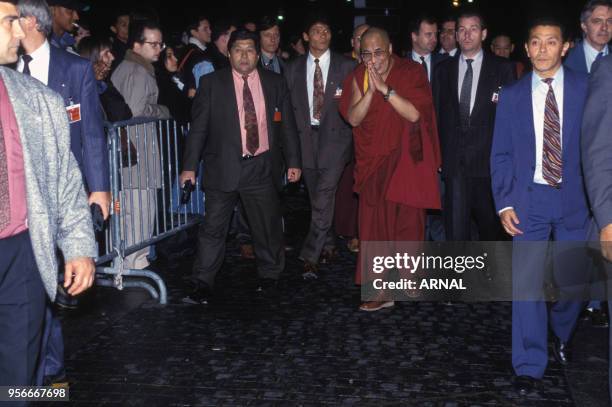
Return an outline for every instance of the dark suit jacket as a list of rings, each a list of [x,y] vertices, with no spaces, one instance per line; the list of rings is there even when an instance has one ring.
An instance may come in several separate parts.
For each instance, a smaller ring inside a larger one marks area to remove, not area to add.
[[[352,129],[339,113],[338,106],[342,90],[343,81],[354,68],[356,64],[353,60],[331,51],[330,65],[325,88],[325,92],[319,131],[316,138],[312,134],[307,86],[307,62],[308,54],[299,57],[287,64],[285,70],[285,75],[290,91],[301,145],[303,166],[309,169],[342,167],[352,159]]]
[[[599,229],[612,223],[612,138],[610,132],[612,125],[612,105],[609,101],[612,90],[612,55],[608,55],[593,64],[592,70],[589,80],[588,98],[584,110],[582,125],[582,145],[583,167],[588,196],[593,213]]]
[[[497,211],[510,206],[514,208],[520,221],[522,230],[528,229],[528,216],[536,159],[535,131],[533,122],[532,83],[533,73],[528,73],[520,80],[504,88],[501,93],[497,111],[491,158],[492,189]],[[567,229],[583,228],[589,216],[581,165],[580,148],[581,123],[587,91],[587,75],[564,68],[562,148],[562,198],[563,220]]]
[[[469,127],[462,129],[460,124],[458,87],[459,65],[459,57],[449,58],[442,62],[436,70],[436,78],[434,82],[434,95],[438,124],[438,128],[442,150],[443,172],[444,176],[455,175],[462,175],[474,177],[490,177],[489,161],[495,118],[496,103],[493,99],[494,94],[499,92],[502,86],[509,84],[515,79],[515,72],[509,60],[500,58],[485,51],[484,53],[476,96]]]
[[[280,74],[283,75],[284,73],[285,67],[285,63],[281,57],[277,57],[278,63],[279,61],[280,70]],[[262,57],[260,54],[260,56],[258,66],[259,67],[264,68]]]
[[[577,42],[573,48],[569,51],[564,62],[564,65],[577,72],[588,73],[588,69],[585,56],[583,40]]]
[[[204,163],[203,187],[228,192],[237,190],[242,168],[242,147],[239,117],[231,67],[202,76],[200,85],[194,99],[192,114],[193,120],[184,151],[183,170],[196,171],[201,157]],[[301,168],[299,145],[296,133],[294,118],[287,86],[282,76],[262,69],[258,69],[265,100],[267,117],[269,149],[267,159],[271,160],[272,178],[279,191],[282,187],[281,180],[284,164],[290,168]],[[275,111],[280,112],[281,121],[274,121]]]
[[[97,88],[97,84],[91,63],[87,60],[60,49],[54,46],[50,46],[50,59],[48,81],[48,86],[61,95],[65,105],[80,104],[81,114],[81,120],[70,124],[71,148],[81,170],[88,191],[110,191],[107,143],[103,122],[103,113]]]

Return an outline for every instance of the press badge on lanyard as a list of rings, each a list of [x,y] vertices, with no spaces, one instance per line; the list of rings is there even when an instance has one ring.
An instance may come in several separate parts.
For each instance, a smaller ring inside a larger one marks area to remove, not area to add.
[[[66,107],[66,110],[68,114],[69,123],[73,123],[78,122],[81,120],[81,105],[79,104],[74,104],[71,99],[70,101],[69,99],[70,105]]]

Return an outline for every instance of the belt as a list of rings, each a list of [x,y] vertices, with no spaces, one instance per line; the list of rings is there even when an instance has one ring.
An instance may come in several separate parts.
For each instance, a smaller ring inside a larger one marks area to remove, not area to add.
[[[244,155],[241,158],[243,161],[252,159],[256,157],[256,155],[248,154]]]
[[[311,126],[311,130],[315,131],[319,131],[320,125],[311,125],[310,128]]]

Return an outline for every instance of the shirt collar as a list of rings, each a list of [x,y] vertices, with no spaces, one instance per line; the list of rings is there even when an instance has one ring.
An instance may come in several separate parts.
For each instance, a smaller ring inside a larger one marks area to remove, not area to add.
[[[196,45],[200,50],[205,51],[207,47],[206,44],[203,43],[196,38],[194,37],[190,37],[188,43],[191,44]]]
[[[603,52],[603,56],[607,56],[609,52],[609,51],[607,43],[602,50],[603,51],[598,51],[585,39],[584,38],[583,45],[585,53],[585,54],[590,55],[592,60],[595,60],[599,52]]]
[[[475,64],[481,62],[483,58],[484,53],[482,49],[473,57],[471,58],[466,58],[466,56],[462,53],[461,52],[460,58],[461,62],[466,63],[466,59],[473,59],[473,64]]]
[[[431,56],[431,53],[430,53],[423,55],[420,54],[413,50],[412,53],[412,58],[417,61],[420,61],[420,58],[423,57],[426,59],[424,60],[429,60]]]
[[[254,80],[258,78],[259,77],[257,68],[249,74],[248,75],[248,81]],[[243,75],[234,69],[232,67],[232,72],[235,79],[238,80],[242,81],[243,80],[242,77]]]
[[[561,66],[557,71],[553,77],[552,85],[554,89],[558,86],[561,86],[564,80],[564,69],[562,64]],[[540,77],[537,73],[533,72],[532,79],[532,89],[534,90],[541,86],[547,86],[545,82],[543,82],[543,78]]]
[[[330,59],[331,51],[328,49],[325,53],[318,58],[319,60],[320,65],[322,64],[326,64]],[[308,54],[308,62],[310,63],[314,63],[314,61],[315,57],[309,51]]]
[[[49,43],[46,39],[43,44],[36,49],[36,50],[29,54],[32,58],[32,61],[40,61],[44,59],[48,59],[48,55],[50,54],[50,47]]]

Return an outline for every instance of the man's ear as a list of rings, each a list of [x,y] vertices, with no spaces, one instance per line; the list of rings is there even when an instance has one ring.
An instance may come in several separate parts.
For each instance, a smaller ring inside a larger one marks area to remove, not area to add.
[[[303,41],[308,42],[309,42],[309,37],[307,33],[305,32],[303,32],[302,35]]]
[[[115,34],[117,34],[117,30],[113,24],[111,27],[110,25],[110,30]]]
[[[569,41],[565,41],[563,44],[562,53],[562,57],[564,57],[568,51],[570,47],[570,45]]]
[[[392,44],[389,44],[389,54],[392,54],[393,52],[393,48]]]
[[[487,29],[485,29],[487,28],[483,29],[482,34],[482,41],[484,42],[486,40],[488,33]]]

